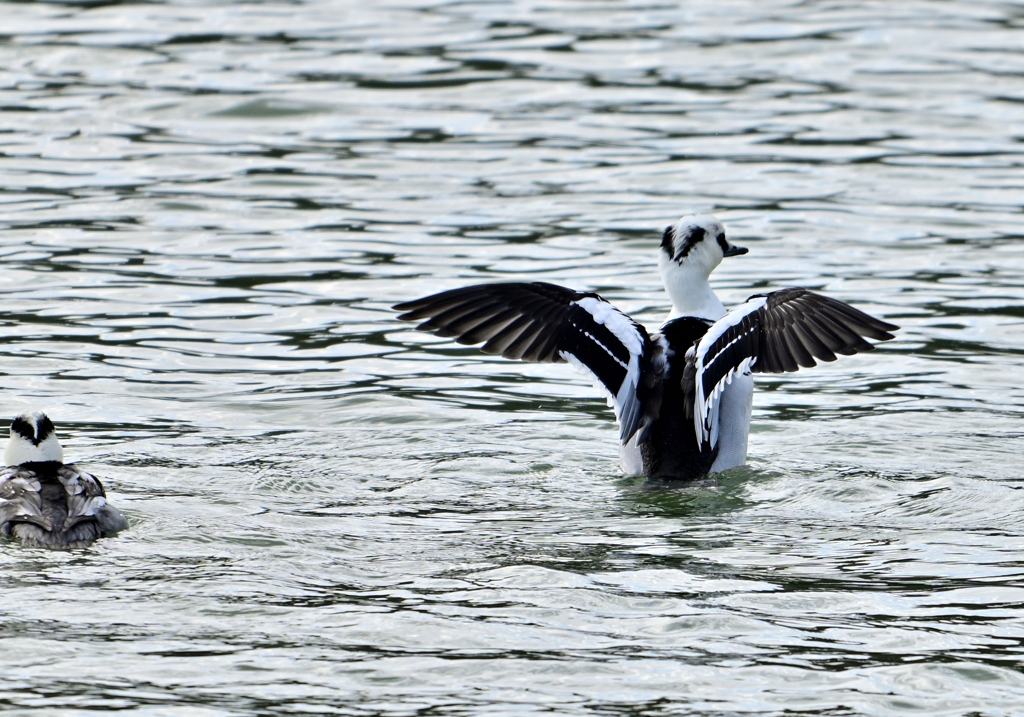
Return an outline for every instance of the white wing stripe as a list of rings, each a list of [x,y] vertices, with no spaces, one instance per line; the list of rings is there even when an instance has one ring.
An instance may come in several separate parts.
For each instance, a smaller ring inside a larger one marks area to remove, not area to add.
[[[757,358],[749,357],[741,361],[739,365],[727,372],[723,377],[712,389],[710,396],[705,396],[703,377],[705,369],[712,364],[731,346],[743,339],[755,330],[755,326],[742,333],[723,347],[712,356],[707,355],[714,343],[730,329],[740,324],[747,316],[761,310],[767,302],[767,297],[756,297],[735,308],[724,317],[712,325],[697,345],[695,365],[696,371],[694,417],[695,431],[699,444],[708,439],[713,447],[717,440],[717,421],[713,415],[713,410],[718,398],[735,374],[748,371]]]
[[[588,332],[583,332],[591,341],[609,354],[628,373],[612,399],[612,405],[620,424],[620,438],[624,440],[635,431],[641,407],[637,394],[640,370],[639,359],[644,349],[644,342],[640,332],[632,320],[606,301],[593,297],[584,297],[574,303],[592,316],[595,322],[606,327],[629,354],[629,363],[625,363],[603,344]]]
[[[698,345],[698,357],[707,350],[710,345],[716,341],[730,328],[737,325],[747,316],[761,309],[767,301],[767,296],[759,296],[751,299],[732,310],[713,324],[702,338]]]
[[[626,363],[621,360],[606,346],[598,340],[590,333],[582,329],[574,324],[575,328],[580,329],[581,333],[582,333],[595,344],[605,351],[614,361],[628,371],[629,367]]]
[[[709,440],[712,447],[716,444],[718,433],[718,423],[715,409],[721,394],[727,385],[731,383],[735,375],[748,372],[756,359],[752,357],[747,357],[737,366],[729,371],[715,386],[706,403],[696,403],[694,413],[696,434],[699,443],[703,443],[705,439]]]
[[[631,355],[637,355],[643,353],[643,341],[639,332],[631,320],[608,302],[592,297],[586,297],[573,303],[590,313],[596,323],[603,325],[619,340]]]
[[[754,326],[738,335],[732,340],[721,348],[717,353],[709,359],[705,357],[702,363],[705,366],[709,366],[715,362],[718,358],[720,356],[732,346],[754,331]]]

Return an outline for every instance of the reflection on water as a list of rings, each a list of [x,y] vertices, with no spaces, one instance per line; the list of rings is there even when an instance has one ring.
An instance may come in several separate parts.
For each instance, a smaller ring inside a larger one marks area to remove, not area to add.
[[[1019,4],[618,3],[547,1],[531,3],[6,3],[0,48],[3,352],[0,377],[5,416],[42,407],[58,422],[67,455],[101,477],[133,528],[84,552],[54,553],[5,546],[3,705],[11,709],[205,711],[228,714],[545,712],[637,715],[687,711],[704,714],[1014,714],[1021,701],[1021,383],[1024,264],[1019,251],[1024,115]],[[727,303],[788,284],[817,289],[906,327],[879,351],[793,375],[758,379],[750,466],[696,485],[660,491],[618,474],[612,415],[586,381],[565,367],[514,364],[412,332],[387,308],[395,302],[476,281],[537,279],[597,291],[654,328],[668,309],[654,263],[661,228],[689,211],[715,211],[750,254],[720,267],[716,284]]]

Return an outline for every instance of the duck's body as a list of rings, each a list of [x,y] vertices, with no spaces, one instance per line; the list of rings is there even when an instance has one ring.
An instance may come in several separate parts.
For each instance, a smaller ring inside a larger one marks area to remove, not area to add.
[[[63,451],[56,437],[52,423],[41,411],[20,416],[12,423],[10,440],[5,453],[6,468],[0,469],[0,535],[16,537],[25,546],[64,549],[86,547],[99,537],[115,533],[127,527],[127,521],[122,514],[106,502],[105,493],[99,480],[74,466],[63,464]]]
[[[897,327],[864,314],[846,304],[797,287],[752,297],[728,313],[709,285],[709,275],[724,257],[746,254],[746,249],[728,244],[721,224],[713,216],[687,216],[664,231],[658,265],[674,308],[658,332],[652,334],[597,295],[539,282],[475,285],[396,305],[401,319],[423,321],[417,328],[467,344],[485,342],[482,351],[528,361],[568,362],[590,373],[607,392],[620,424],[620,462],[625,473],[668,479],[689,479],[745,464],[753,390],[752,372],[782,372],[815,365],[814,359],[833,361],[837,355],[873,350],[863,337],[886,341]]]
[[[667,321],[653,337],[654,343],[668,346],[666,365],[661,375],[661,399],[648,409],[650,428],[646,436],[639,431],[628,441],[620,445],[620,466],[628,475],[644,475],[667,478],[688,478],[721,471],[746,464],[747,438],[753,399],[753,380],[749,374],[737,376],[723,390],[717,409],[719,431],[718,442],[713,447],[709,442],[699,443],[694,428],[692,396],[687,397],[685,353],[706,333],[712,322],[691,317],[683,317]]]

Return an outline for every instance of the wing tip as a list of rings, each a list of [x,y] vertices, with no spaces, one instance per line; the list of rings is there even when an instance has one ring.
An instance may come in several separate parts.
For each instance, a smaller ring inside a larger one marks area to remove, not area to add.
[[[422,306],[415,301],[411,301],[394,305],[391,307],[393,310],[403,312],[396,318],[401,321],[417,321],[429,316],[429,313],[424,314],[422,311]]]
[[[405,320],[404,317],[406,314],[411,313],[422,306],[424,299],[420,298],[393,304],[390,308],[395,311],[403,312],[403,315],[398,318]]]
[[[894,339],[895,335],[892,333],[901,329],[900,326],[886,322],[878,321],[881,327],[879,331],[880,336],[873,336],[869,337],[881,341],[886,341]]]

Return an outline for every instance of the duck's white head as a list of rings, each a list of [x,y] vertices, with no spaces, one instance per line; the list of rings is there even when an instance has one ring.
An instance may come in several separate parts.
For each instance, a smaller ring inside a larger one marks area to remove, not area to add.
[[[716,320],[725,314],[724,308],[711,290],[708,281],[711,273],[721,262],[724,257],[746,254],[748,249],[728,243],[724,228],[718,219],[712,215],[688,215],[682,217],[676,224],[668,226],[663,234],[659,256],[659,267],[665,287],[673,303],[673,316],[695,316]]]
[[[31,462],[63,462],[63,450],[56,436],[54,425],[42,411],[36,411],[18,416],[11,424],[9,441],[5,451],[5,461],[8,466],[20,465]]]

